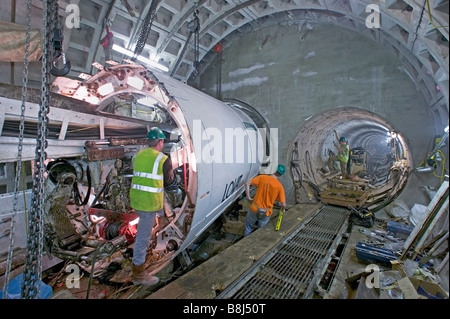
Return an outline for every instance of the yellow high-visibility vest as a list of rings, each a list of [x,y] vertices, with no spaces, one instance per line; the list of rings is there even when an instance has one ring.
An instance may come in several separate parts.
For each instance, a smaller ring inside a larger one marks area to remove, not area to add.
[[[133,161],[133,174],[130,192],[130,204],[133,209],[144,211],[156,211],[163,208],[164,196],[164,185],[163,166],[168,157],[162,153],[150,148],[138,152]]]
[[[339,150],[337,155],[337,159],[342,162],[348,162],[349,158],[349,147],[350,146],[346,145],[345,146],[339,145]]]

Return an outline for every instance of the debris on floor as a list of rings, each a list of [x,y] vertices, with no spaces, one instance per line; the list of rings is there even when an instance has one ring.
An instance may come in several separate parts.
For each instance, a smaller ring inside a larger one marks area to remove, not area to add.
[[[368,226],[360,227],[357,232],[365,236],[363,240],[358,241],[354,250],[359,263],[367,265],[366,271],[346,277],[345,284],[347,291],[347,298],[354,299],[448,299],[448,292],[443,287],[448,290],[448,283],[439,275],[444,265],[448,264],[448,244],[449,230],[444,224],[448,224],[448,184],[444,183],[428,206],[416,204],[411,209],[399,199],[393,202],[389,208],[385,210],[389,217],[384,221],[378,219],[372,227]]]

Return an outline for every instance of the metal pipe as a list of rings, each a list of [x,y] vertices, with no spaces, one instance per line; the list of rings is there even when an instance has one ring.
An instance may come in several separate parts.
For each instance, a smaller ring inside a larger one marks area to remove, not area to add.
[[[420,167],[416,168],[417,173],[428,173],[433,171],[434,169],[433,167],[429,166],[427,167]]]

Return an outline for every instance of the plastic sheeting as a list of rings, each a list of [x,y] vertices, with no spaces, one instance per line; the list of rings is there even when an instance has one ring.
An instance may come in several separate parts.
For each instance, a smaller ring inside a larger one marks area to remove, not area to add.
[[[0,61],[13,62],[24,62],[26,33],[26,26],[16,24],[10,22],[0,21]],[[42,54],[42,40],[41,31],[38,29],[32,29],[30,34],[29,61],[31,62],[39,60]]]
[[[23,279],[23,274],[20,274],[10,281],[8,287],[7,298],[5,299],[20,299],[21,293],[21,287]],[[53,294],[53,290],[52,287],[46,284],[41,281],[40,284],[39,299],[46,299],[50,298]],[[0,293],[0,299],[4,298],[3,297],[3,290],[1,290]]]

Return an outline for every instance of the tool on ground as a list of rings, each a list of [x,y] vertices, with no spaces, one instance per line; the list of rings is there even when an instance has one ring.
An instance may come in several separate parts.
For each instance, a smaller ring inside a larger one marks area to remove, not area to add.
[[[276,227],[275,228],[276,231],[278,231],[280,227],[284,211],[285,211],[285,208],[282,208],[280,211]]]
[[[356,209],[349,205],[349,207],[351,210],[351,219],[352,223],[356,225],[365,227],[370,228],[374,225],[375,218],[374,214],[370,211],[366,209]]]
[[[356,246],[356,255],[358,259],[366,262],[373,263],[378,263],[386,265],[390,265],[390,260],[396,260],[397,257],[392,250],[382,248],[367,244],[362,242],[358,242]]]
[[[447,240],[449,236],[449,232],[447,231],[445,235],[437,241],[428,253],[428,254],[421,259],[420,258],[419,265],[420,267],[424,266],[433,256],[433,254],[441,245],[441,244]]]

